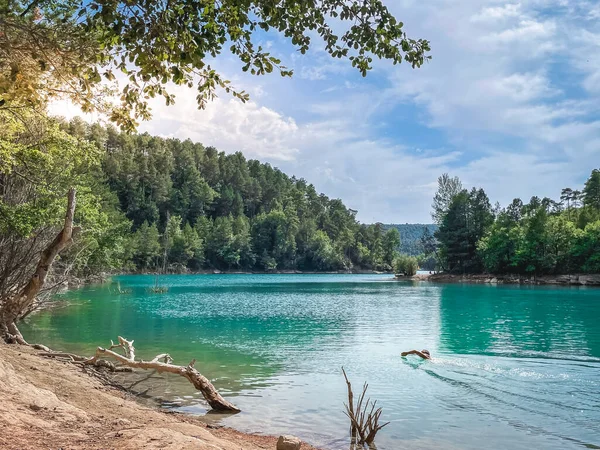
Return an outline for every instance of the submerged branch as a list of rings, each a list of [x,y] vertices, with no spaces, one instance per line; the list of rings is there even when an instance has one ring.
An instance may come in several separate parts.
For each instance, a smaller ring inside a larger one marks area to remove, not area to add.
[[[367,383],[363,384],[363,389],[355,406],[354,401],[354,396],[351,384],[343,367],[341,368],[347,385],[348,393],[348,404],[344,403],[345,409],[345,413],[351,421],[351,434],[356,443],[360,445],[366,444],[370,446],[374,442],[377,432],[390,423],[389,421],[379,426],[379,420],[382,413],[382,407],[376,408],[377,401],[372,401],[368,397],[365,403],[365,398],[368,387]]]

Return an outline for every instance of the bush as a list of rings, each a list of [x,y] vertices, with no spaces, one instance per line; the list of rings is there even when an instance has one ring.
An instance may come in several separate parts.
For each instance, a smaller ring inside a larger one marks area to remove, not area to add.
[[[397,275],[401,274],[405,276],[413,276],[417,273],[418,267],[418,262],[416,257],[405,255],[401,255],[395,260],[394,267],[395,272]]]

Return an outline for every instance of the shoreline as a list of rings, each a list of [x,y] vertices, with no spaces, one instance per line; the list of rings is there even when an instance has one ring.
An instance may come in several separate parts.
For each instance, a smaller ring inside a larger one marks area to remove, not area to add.
[[[340,275],[363,274],[393,274],[393,271],[359,270],[322,271],[281,270],[267,271],[253,271],[231,270],[207,269],[208,270],[190,271],[174,271],[159,275],[233,275],[237,274],[256,275],[313,275],[317,275],[321,274],[326,275]],[[157,275],[157,272],[147,271],[139,271],[135,272],[123,272],[111,274],[111,276],[118,275]]]
[[[63,284],[61,290],[66,290],[77,289],[87,285],[108,283],[112,277],[130,275],[157,275],[161,276],[174,275],[271,275],[368,275],[387,275],[394,276],[394,271],[357,270],[345,271],[308,271],[290,270],[268,271],[243,271],[231,270],[223,271],[215,269],[210,270],[171,272],[160,274],[151,271],[117,272],[112,273],[104,272],[84,277],[77,277],[70,275]]]
[[[516,285],[576,286],[600,287],[600,274],[568,274],[533,276],[526,276],[514,274],[497,275],[493,274],[452,274],[448,273],[418,274],[411,276],[399,276],[391,272],[369,270],[343,271],[325,271],[321,272],[292,270],[272,271],[235,271],[203,270],[202,271],[172,272],[163,275],[302,275],[390,275],[398,281],[425,281],[442,284],[486,284],[495,285],[499,284]],[[107,283],[112,277],[124,275],[158,275],[154,272],[118,272],[116,273],[102,273],[83,278],[69,277],[64,286],[65,290],[77,289],[86,285]]]
[[[534,276],[529,277],[518,275],[471,274],[466,274],[460,275],[444,273],[437,273],[435,274],[419,274],[412,277],[395,277],[399,280],[406,279],[406,280],[425,281],[436,283],[443,283],[454,284],[458,283],[469,284],[489,284],[493,285],[500,284],[523,285],[571,286],[579,286],[600,287],[600,274],[573,274]]]
[[[29,449],[52,448],[87,449],[113,448],[126,449],[184,449],[193,448],[210,450],[260,450],[276,448],[277,437],[243,432],[228,427],[209,425],[193,415],[170,412],[140,404],[134,396],[122,390],[102,384],[98,378],[88,375],[75,365],[42,357],[31,347],[0,343],[0,391],[3,407],[0,411],[0,447],[8,449]],[[301,450],[319,450],[303,441]]]

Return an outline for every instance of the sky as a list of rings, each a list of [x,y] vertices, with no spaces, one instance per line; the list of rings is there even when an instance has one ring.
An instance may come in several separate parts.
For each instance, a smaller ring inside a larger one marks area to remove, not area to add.
[[[261,160],[314,184],[317,190],[333,198],[341,198],[348,207],[358,210],[358,219],[364,223],[431,223],[431,202],[441,173],[460,177],[465,187],[483,187],[493,203],[507,204],[516,197],[527,199],[534,195],[558,198],[563,187],[581,188],[592,169],[600,166],[600,2],[580,0],[537,0],[514,2],[479,0],[383,0],[390,10],[402,22],[409,37],[430,39],[432,60],[416,70],[405,64],[395,66],[386,61],[375,61],[373,69],[365,79],[345,61],[329,57],[317,39],[307,55],[300,55],[283,36],[272,33],[259,36],[260,43],[295,71],[292,79],[273,74],[256,78],[241,72],[242,64],[231,55],[224,54],[213,63],[217,70],[252,97],[245,105],[223,93],[203,111],[196,108],[194,91],[175,87],[176,104],[169,107],[158,101],[152,103],[153,119],[140,125],[140,131],[167,137],[188,138],[229,153],[241,150],[247,158]],[[53,110],[69,117],[69,109],[63,106]]]

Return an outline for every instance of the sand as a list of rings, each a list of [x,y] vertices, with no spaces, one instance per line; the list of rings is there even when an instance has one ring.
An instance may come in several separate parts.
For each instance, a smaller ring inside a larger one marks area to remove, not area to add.
[[[98,379],[83,372],[80,368],[69,363],[52,360],[38,356],[36,351],[28,347],[0,343],[0,449],[180,449],[241,450],[276,449],[276,437],[242,433],[229,428],[212,429],[197,418],[189,415],[169,413],[142,405],[133,400],[132,396],[118,389],[104,385]],[[317,450],[307,444],[302,444],[302,450]]]

